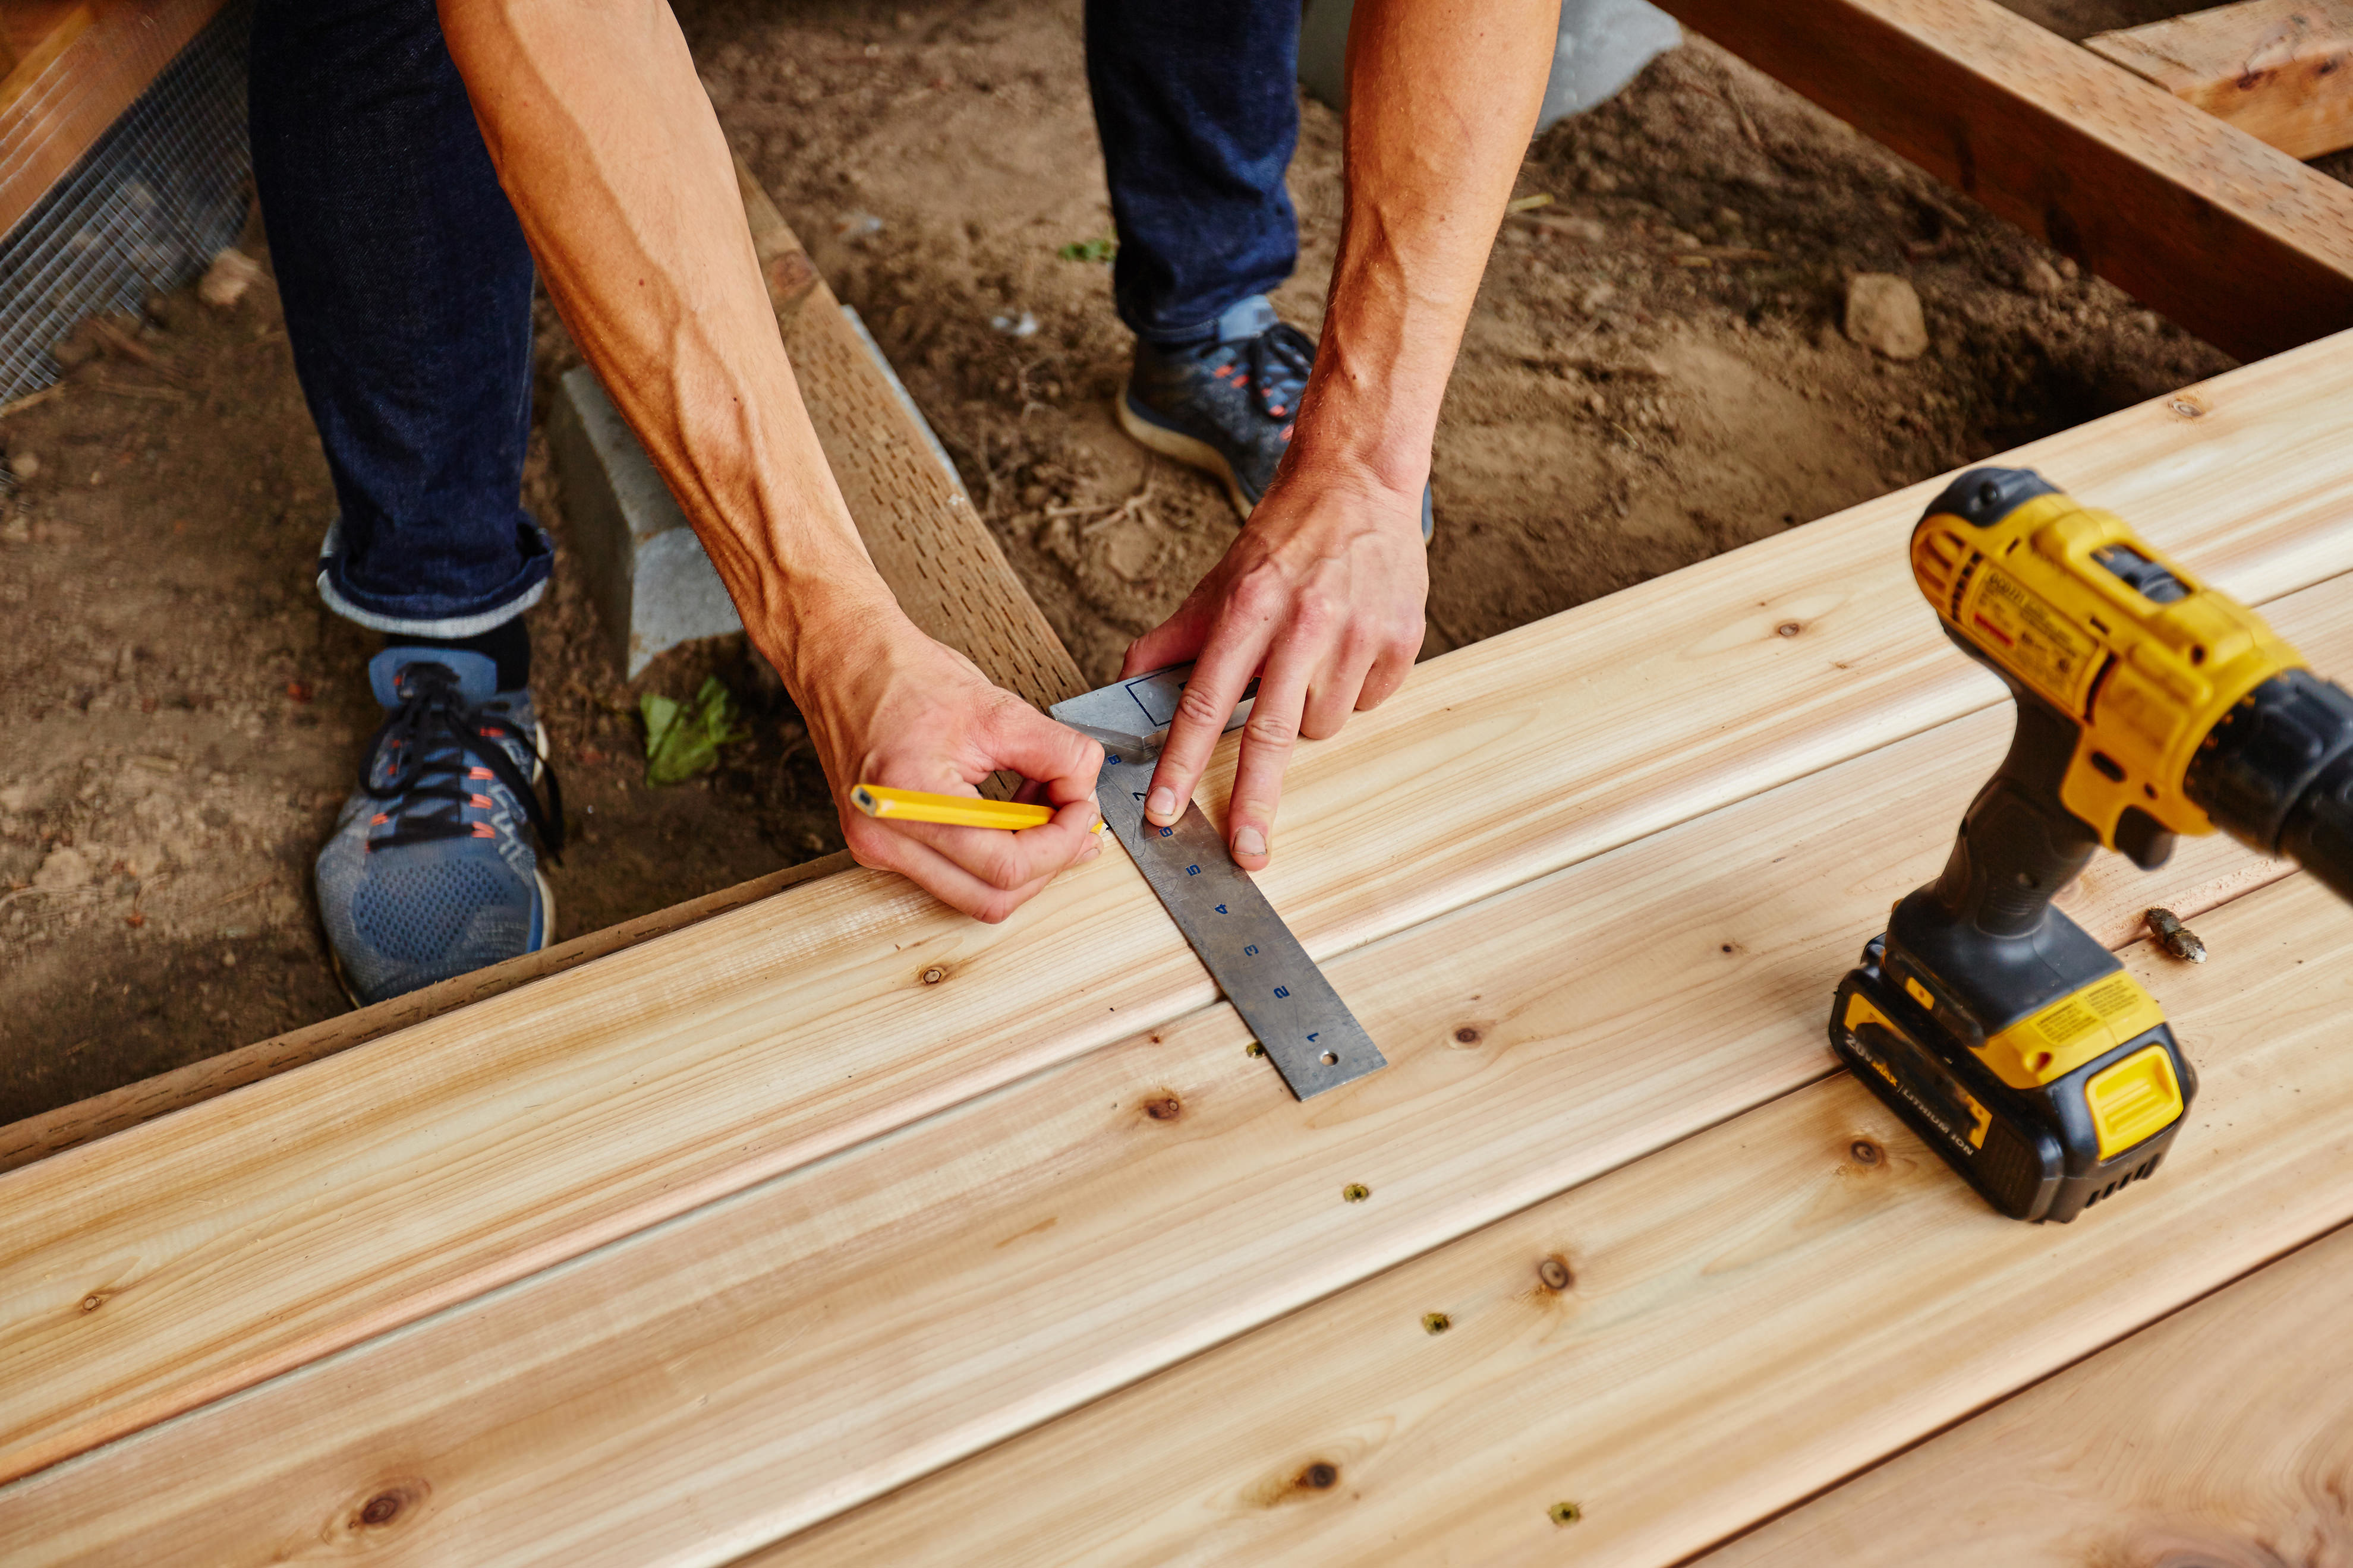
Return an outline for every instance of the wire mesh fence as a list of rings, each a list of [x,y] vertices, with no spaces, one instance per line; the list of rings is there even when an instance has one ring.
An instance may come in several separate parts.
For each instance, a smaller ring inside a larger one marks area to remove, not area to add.
[[[250,26],[250,0],[236,0],[204,27],[74,164],[0,239],[0,405],[47,385],[59,374],[49,349],[74,323],[92,314],[137,309],[147,293],[174,288],[202,270],[219,249],[234,242],[244,224],[250,168],[246,125],[246,44]],[[75,90],[63,72],[58,81],[36,84],[34,93]]]

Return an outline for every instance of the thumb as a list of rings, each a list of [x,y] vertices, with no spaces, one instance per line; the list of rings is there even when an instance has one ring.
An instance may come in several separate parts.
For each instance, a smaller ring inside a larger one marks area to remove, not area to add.
[[[1057,805],[1092,800],[1104,755],[1100,743],[1043,715],[1022,702],[1009,701],[1000,706],[993,716],[984,741],[993,767],[1015,771],[1024,778],[1043,785],[1047,797]]]
[[[1195,659],[1205,644],[1213,617],[1211,601],[1196,591],[1163,624],[1135,639],[1128,647],[1120,674],[1121,680]]]

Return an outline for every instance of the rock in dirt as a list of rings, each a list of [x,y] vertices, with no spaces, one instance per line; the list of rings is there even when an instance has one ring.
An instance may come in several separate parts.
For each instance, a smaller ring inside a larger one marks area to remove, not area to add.
[[[71,847],[60,846],[51,849],[35,874],[32,884],[35,889],[46,891],[66,891],[84,886],[93,879],[93,868],[88,857],[80,850]]]
[[[259,264],[233,247],[217,253],[197,287],[198,297],[207,305],[219,310],[233,309],[260,275]]]
[[[1892,274],[1858,273],[1849,283],[1844,315],[1844,331],[1851,340],[1890,359],[1906,361],[1916,359],[1926,350],[1929,341],[1919,299],[1910,282]]]
[[[19,482],[29,482],[37,478],[42,467],[37,454],[30,450],[20,450],[7,457],[7,468]]]
[[[2039,257],[2030,260],[2021,270],[2021,284],[2025,292],[2040,297],[2048,297],[2058,293],[2064,284],[2060,272],[2047,261]]]

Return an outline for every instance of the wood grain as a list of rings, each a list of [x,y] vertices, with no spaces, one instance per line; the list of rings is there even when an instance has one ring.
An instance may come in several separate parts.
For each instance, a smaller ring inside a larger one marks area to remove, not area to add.
[[[16,226],[221,9],[222,0],[157,0],[148,5],[114,1],[75,7],[59,18],[0,81],[0,236]]]
[[[2211,342],[2249,360],[2303,342],[2353,322],[2353,190],[1989,0],[1796,0],[1765,6],[1740,0],[1668,0],[1670,13]]]
[[[381,1562],[717,1562],[868,1499],[1572,1185],[1826,1075],[1825,992],[1895,896],[1936,874],[1960,810],[2008,743],[2007,712],[1972,714],[1343,956],[1328,972],[1391,1057],[1390,1068],[1303,1111],[1243,1051],[1250,1035],[1224,1005],[1177,1022],[229,1402],[115,1445],[0,1503],[0,1525],[24,1543],[129,1563],[170,1546],[201,1562],[235,1563],[255,1543],[331,1533],[400,1453],[402,1479],[430,1489],[434,1509],[374,1545]],[[2287,868],[2209,837],[2158,876],[2105,876],[2081,906],[2096,926],[2127,936],[2152,897],[2200,914],[2211,889]],[[2322,668],[2353,667],[2353,576],[2342,576],[2276,605],[2275,622]],[[1339,1200],[1347,1179],[1372,1188],[1360,1205]]]
[[[1001,928],[965,921],[895,879],[861,871],[830,878],[0,1176],[0,1472],[20,1474],[761,1182],[1209,1003],[1213,989],[1125,858],[1108,856],[1062,879]],[[2001,688],[1941,642],[1907,578],[1903,550],[1926,484],[1430,662],[1396,699],[1295,760],[1267,893],[1319,961],[1993,702]],[[2324,344],[2037,444],[2018,456],[2130,516],[2149,538],[2258,603],[2345,568],[2353,480],[2337,456],[2353,435],[2353,356]],[[1215,814],[1229,779],[1230,746],[1203,792]]]
[[[2201,1568],[2274,1568],[2284,1562],[2341,1563],[2353,1546],[2353,1337],[2345,1333],[2345,1303],[2353,1297],[2353,1229],[2341,1228],[1702,1560],[1706,1568],[1760,1568],[1768,1564],[1977,1568],[2073,1568],[2087,1563],[2195,1564]]]
[[[442,1015],[778,893],[808,880],[852,868],[854,861],[843,851],[763,876],[669,908],[456,977],[0,1127],[0,1172],[11,1170]]]
[[[1674,1563],[2353,1217],[2353,1058],[2340,1045],[2353,991],[2353,920],[2329,892],[2299,875],[2203,916],[2215,960],[2192,969],[2135,947],[2126,960],[2163,996],[2205,1079],[2181,1142],[2160,1174],[2069,1226],[2025,1226],[1992,1213],[1873,1098],[1841,1073],[1461,1240],[746,1561],[762,1568],[1015,1562],[1029,1565],[1482,1563]],[[1556,1293],[1537,1275],[1544,1258],[1563,1259],[1574,1283]]]
[[[2353,144],[2353,5],[2345,0],[2242,0],[2235,4],[2085,38],[2083,47],[2295,158],[2310,159]]]

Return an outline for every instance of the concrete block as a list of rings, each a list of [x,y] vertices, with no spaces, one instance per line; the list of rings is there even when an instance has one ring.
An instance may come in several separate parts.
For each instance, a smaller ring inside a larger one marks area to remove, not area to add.
[[[628,676],[633,679],[658,654],[682,642],[742,630],[737,612],[687,519],[590,368],[583,365],[566,374],[549,422],[551,453],[563,489],[571,542]]]

